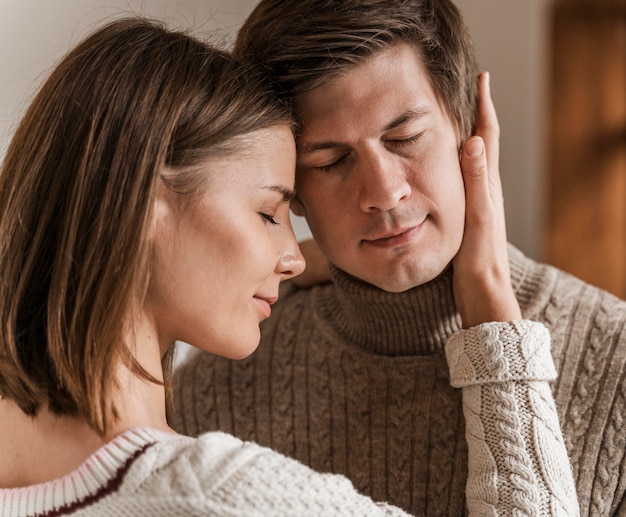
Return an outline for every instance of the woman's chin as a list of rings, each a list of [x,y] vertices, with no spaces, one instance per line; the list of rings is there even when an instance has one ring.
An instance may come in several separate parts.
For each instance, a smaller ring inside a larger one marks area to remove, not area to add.
[[[239,339],[236,343],[232,342],[228,345],[221,348],[221,355],[229,359],[236,360],[244,359],[254,353],[259,346],[260,338],[260,332],[257,327],[255,335]]]

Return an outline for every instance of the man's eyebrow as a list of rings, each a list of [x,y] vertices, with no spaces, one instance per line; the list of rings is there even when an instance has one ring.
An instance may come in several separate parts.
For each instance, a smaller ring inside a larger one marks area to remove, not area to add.
[[[386,131],[392,130],[405,123],[422,118],[431,114],[432,113],[432,109],[426,106],[419,106],[421,107],[412,108],[407,110],[401,114],[385,126],[384,129]]]
[[[346,147],[345,145],[339,142],[329,141],[322,141],[324,142],[308,143],[301,144],[299,143],[296,145],[298,154],[309,154],[321,150],[336,148],[341,147]]]
[[[417,107],[406,110],[386,125],[384,126],[383,131],[389,131],[396,128],[405,123],[422,118],[431,114],[433,110],[429,107],[425,106],[419,106]],[[297,143],[297,151],[299,155],[312,153],[321,150],[346,147],[344,143],[332,141],[321,141],[323,142],[305,143]]]
[[[296,191],[285,186],[277,185],[272,185],[264,187],[264,188],[278,193],[282,195],[282,201],[288,203],[292,201],[296,196]]]

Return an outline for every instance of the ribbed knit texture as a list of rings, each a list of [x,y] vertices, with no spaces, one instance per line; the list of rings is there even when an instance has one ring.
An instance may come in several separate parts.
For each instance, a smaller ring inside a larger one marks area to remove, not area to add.
[[[377,500],[388,501],[418,515],[454,517],[464,515],[468,462],[461,389],[452,387],[444,350],[445,340],[461,327],[454,303],[450,270],[429,283],[403,293],[391,294],[359,283],[333,267],[333,283],[288,293],[274,307],[272,316],[264,326],[261,346],[249,359],[231,362],[208,354],[195,354],[175,378],[175,406],[179,411],[170,418],[180,431],[193,435],[216,428],[279,450],[319,470],[346,474],[359,490]],[[574,475],[582,516],[626,516],[626,503],[622,504],[626,483],[626,303],[549,266],[536,263],[510,247],[511,271],[514,288],[525,318],[545,323],[552,337],[552,353],[558,376],[552,387]]]
[[[301,464],[255,444],[246,443],[222,433],[208,433],[195,440],[149,429],[137,429],[125,432],[93,454],[79,469],[61,479],[25,488],[0,489],[0,516],[5,517],[49,517],[70,514],[77,517],[125,517],[240,516],[261,517],[374,516],[407,516],[403,511],[382,503],[377,504],[356,492],[348,480],[339,476],[317,474]]]

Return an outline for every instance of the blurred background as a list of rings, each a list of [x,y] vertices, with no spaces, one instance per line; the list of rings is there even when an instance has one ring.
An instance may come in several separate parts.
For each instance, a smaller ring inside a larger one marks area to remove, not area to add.
[[[504,189],[509,240],[530,257],[553,264],[619,296],[626,297],[626,0],[455,0],[470,26],[481,68],[490,71],[492,90],[502,130],[500,167]],[[56,61],[91,30],[106,21],[132,12],[165,20],[170,26],[188,29],[219,44],[230,46],[236,31],[258,0],[0,0],[0,160],[4,155],[10,137],[31,96]],[[310,235],[303,219],[293,218],[300,239]]]

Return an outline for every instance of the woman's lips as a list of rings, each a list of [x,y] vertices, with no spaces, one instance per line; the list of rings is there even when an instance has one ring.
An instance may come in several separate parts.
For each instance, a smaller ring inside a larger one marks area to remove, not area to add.
[[[254,299],[257,305],[260,309],[264,319],[269,318],[271,314],[271,305],[277,301],[277,297],[265,298],[257,296],[253,296]]]

